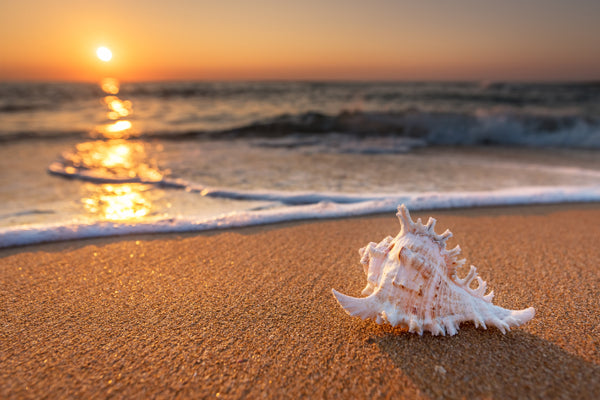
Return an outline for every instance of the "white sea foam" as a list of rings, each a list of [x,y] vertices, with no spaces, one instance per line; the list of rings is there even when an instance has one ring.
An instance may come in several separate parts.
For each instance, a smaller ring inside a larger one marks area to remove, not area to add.
[[[77,222],[61,224],[30,225],[4,228],[0,229],[0,247],[18,246],[46,242],[132,234],[163,233],[199,231],[258,225],[297,220],[347,217],[394,211],[399,204],[404,203],[412,210],[430,210],[448,208],[511,205],[542,204],[569,202],[600,202],[600,186],[565,187],[525,187],[492,191],[408,193],[381,196],[376,194],[363,196],[322,194],[316,193],[298,195],[304,200],[311,200],[311,204],[277,206],[248,211],[238,211],[211,217],[186,217],[146,220],[134,223],[98,222]],[[273,198],[281,197],[281,193],[273,193]]]

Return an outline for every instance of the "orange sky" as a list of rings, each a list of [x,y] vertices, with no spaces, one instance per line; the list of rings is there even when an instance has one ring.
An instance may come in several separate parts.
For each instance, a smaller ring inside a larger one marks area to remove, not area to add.
[[[97,80],[106,74],[125,80],[222,79],[380,79],[491,80],[500,79],[533,80],[600,80],[600,2],[588,0],[538,0],[493,2],[485,0],[422,1],[374,0],[369,1],[345,0],[262,1],[258,0],[103,1],[99,2],[21,0],[1,2],[0,7],[0,80]],[[102,45],[109,47],[114,55],[110,62],[103,63],[96,58],[95,49]]]

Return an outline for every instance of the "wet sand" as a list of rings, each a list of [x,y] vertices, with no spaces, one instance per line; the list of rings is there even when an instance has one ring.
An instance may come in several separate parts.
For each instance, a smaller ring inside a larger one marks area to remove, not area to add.
[[[348,316],[335,301],[330,288],[358,297],[365,281],[356,249],[398,231],[399,225],[394,215],[323,221],[311,221],[207,233],[129,237],[68,242],[0,250],[0,397],[5,398],[343,398],[597,398],[600,389],[600,204],[493,208],[412,213],[414,218],[433,216],[438,219],[437,232],[450,228],[454,234],[448,245],[460,244],[464,255],[496,294],[494,303],[507,308],[536,307],[535,319],[505,335],[494,329],[484,330],[465,323],[454,337],[417,335]]]

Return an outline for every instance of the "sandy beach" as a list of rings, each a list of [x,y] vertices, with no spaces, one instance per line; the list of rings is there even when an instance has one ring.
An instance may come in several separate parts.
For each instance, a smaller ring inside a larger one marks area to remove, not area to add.
[[[437,232],[450,228],[454,234],[448,245],[460,244],[464,255],[496,294],[494,304],[513,309],[536,307],[535,319],[505,335],[495,329],[483,330],[464,323],[458,334],[449,338],[417,335],[348,316],[335,301],[331,288],[356,297],[366,282],[356,249],[400,230],[394,214],[326,221],[310,221],[215,232],[95,239],[0,250],[0,366],[0,397],[5,398],[416,398],[598,398],[600,384],[600,204],[583,204],[414,212],[412,218],[433,216],[438,219]]]

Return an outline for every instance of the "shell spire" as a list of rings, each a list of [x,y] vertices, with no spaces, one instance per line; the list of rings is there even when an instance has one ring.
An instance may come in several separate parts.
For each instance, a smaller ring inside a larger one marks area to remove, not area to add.
[[[404,205],[399,205],[397,215],[401,225],[400,233],[394,238],[388,236],[379,243],[372,242],[359,250],[367,279],[367,284],[362,292],[365,298],[356,298],[342,294],[332,289],[334,296],[348,314],[366,319],[373,319],[379,324],[388,323],[394,326],[403,326],[421,335],[427,330],[434,335],[456,334],[462,322],[471,321],[478,327],[495,326],[504,333],[514,327],[520,326],[533,318],[535,311],[532,307],[522,310],[509,310],[492,304],[493,290],[486,294],[487,284],[477,273],[476,267],[472,266],[464,278],[459,278],[455,271],[466,262],[459,258],[461,250],[459,246],[447,250],[446,242],[453,234],[448,230],[438,235],[435,230],[436,219],[430,218],[425,226],[421,220],[413,221],[408,210]]]
[[[408,233],[412,233],[422,235],[428,235],[433,240],[437,242],[445,248],[447,239],[453,236],[451,231],[448,229],[438,236],[434,230],[437,220],[431,216],[426,224],[424,226],[420,218],[414,223],[411,217],[409,211],[406,206],[403,204],[398,207],[398,212],[396,213],[401,225],[401,230],[399,236]]]

